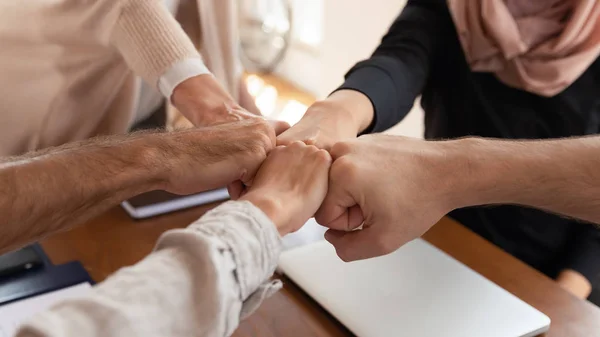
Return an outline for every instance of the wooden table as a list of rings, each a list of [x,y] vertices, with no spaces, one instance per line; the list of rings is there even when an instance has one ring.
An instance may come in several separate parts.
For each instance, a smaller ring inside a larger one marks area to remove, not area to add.
[[[444,219],[425,235],[425,239],[481,274],[548,315],[552,321],[549,337],[584,337],[600,336],[600,309],[589,303],[575,298],[560,288],[550,279],[517,260],[450,219]],[[101,281],[121,267],[135,263],[151,251],[159,235],[167,229],[186,226],[200,216],[211,207],[202,207],[145,221],[133,221],[119,208],[115,208],[84,226],[65,233],[59,234],[44,241],[43,246],[53,262],[59,264],[74,260],[81,261],[95,281]],[[262,337],[289,336],[297,337],[316,336],[353,336],[350,332],[289,281],[284,278],[285,288],[266,301],[256,313],[242,323],[234,336],[239,337],[258,336]]]

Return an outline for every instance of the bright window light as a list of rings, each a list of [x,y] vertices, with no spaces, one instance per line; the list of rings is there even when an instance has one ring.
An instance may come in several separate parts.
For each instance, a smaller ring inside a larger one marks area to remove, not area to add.
[[[277,90],[272,86],[268,85],[259,93],[255,100],[257,106],[266,118],[270,117],[275,112],[277,104],[278,94]]]
[[[293,126],[298,123],[305,113],[308,107],[305,105],[295,100],[290,100],[285,106],[282,111],[272,118],[284,121]]]
[[[262,91],[265,86],[265,84],[263,80],[259,77],[255,75],[249,75],[246,79],[246,83],[248,91],[253,97],[257,97],[261,91]]]
[[[319,47],[323,38],[324,0],[292,0],[293,12],[293,36],[295,40],[313,47]]]
[[[244,19],[250,22],[262,23],[261,31],[268,33],[276,31],[281,33],[289,30],[289,21],[287,17],[287,7],[284,3],[289,2],[292,8],[292,40],[315,48],[319,47],[323,39],[324,19],[324,0],[238,0],[238,4]]]

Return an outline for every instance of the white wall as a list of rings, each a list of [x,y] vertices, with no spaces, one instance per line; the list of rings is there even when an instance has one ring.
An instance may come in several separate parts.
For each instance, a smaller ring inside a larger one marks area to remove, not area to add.
[[[321,50],[322,70],[322,79],[317,93],[326,94],[340,84],[346,71],[358,61],[369,57],[379,43],[381,38],[387,30],[404,5],[405,0],[325,0],[324,32],[323,43]]]
[[[293,46],[277,72],[288,80],[311,93],[318,98],[324,98],[334,89],[342,83],[344,74],[357,62],[368,57],[378,45],[380,40],[405,4],[406,0],[323,0],[323,25],[324,29],[322,42],[320,48],[314,49]],[[422,119],[422,112],[418,109],[393,131],[402,134],[421,137],[423,132]]]

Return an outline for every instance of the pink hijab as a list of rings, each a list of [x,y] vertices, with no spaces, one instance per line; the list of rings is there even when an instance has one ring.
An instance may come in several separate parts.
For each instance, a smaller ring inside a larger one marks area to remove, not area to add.
[[[498,79],[509,86],[545,96],[554,96],[568,87],[593,63],[600,54],[600,1],[596,0],[447,0],[468,63],[473,71],[494,72]]]

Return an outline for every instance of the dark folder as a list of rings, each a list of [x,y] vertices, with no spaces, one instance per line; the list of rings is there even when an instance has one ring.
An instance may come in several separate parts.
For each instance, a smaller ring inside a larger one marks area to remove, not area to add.
[[[80,262],[75,261],[66,264],[55,266],[47,266],[34,271],[31,271],[25,274],[15,275],[14,277],[4,278],[0,280],[0,305],[1,305],[39,295],[68,287],[85,282],[93,284],[93,282],[89,275]]]

